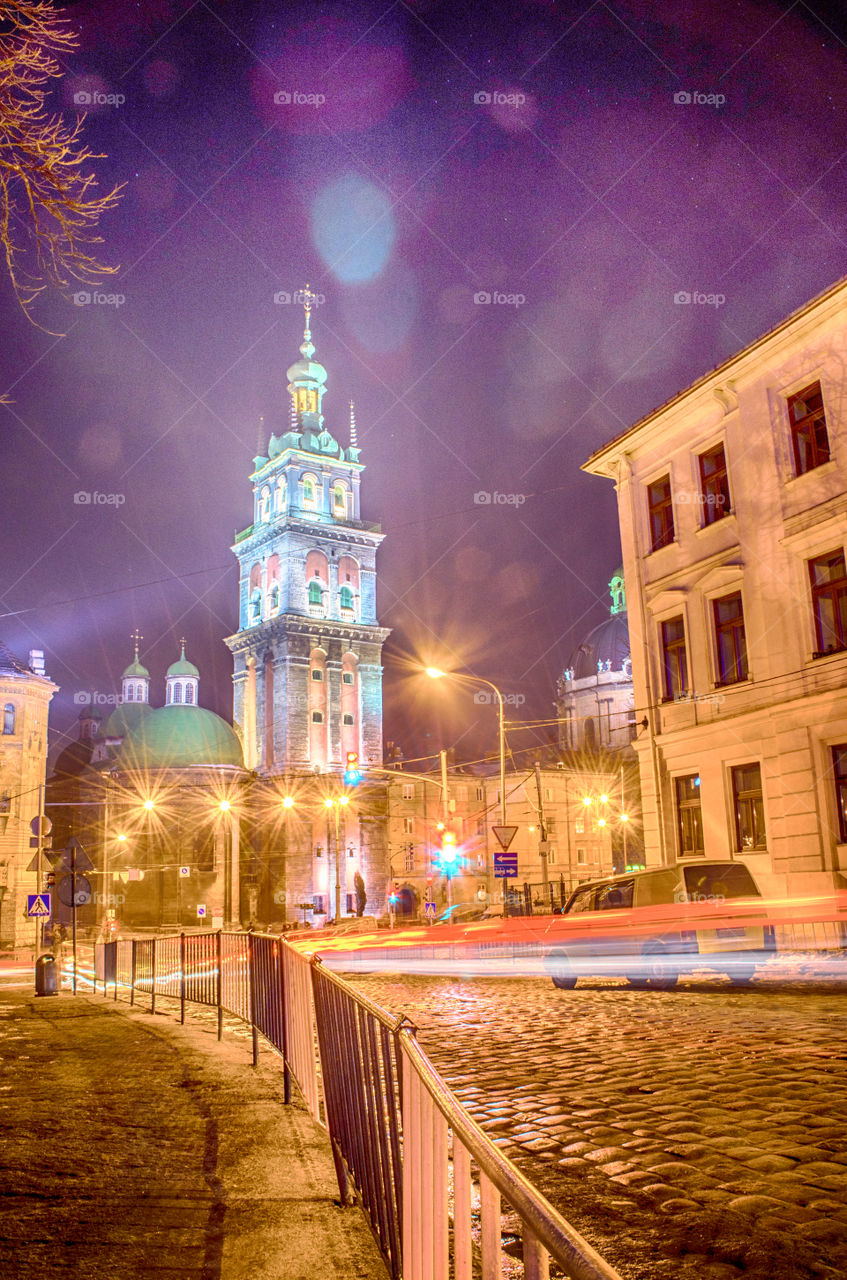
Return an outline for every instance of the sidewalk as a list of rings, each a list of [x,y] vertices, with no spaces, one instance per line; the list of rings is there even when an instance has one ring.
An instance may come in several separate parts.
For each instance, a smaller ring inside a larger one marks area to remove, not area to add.
[[[328,1139],[299,1101],[284,1107],[279,1059],[265,1051],[254,1071],[244,1040],[217,1042],[214,1031],[188,1021],[183,1028],[169,1013],[155,1016],[90,995],[37,998],[28,993],[0,991],[0,1275],[30,1280],[63,1274],[84,1280],[153,1276],[181,1280],[386,1280],[387,1274],[360,1208],[341,1209]]]

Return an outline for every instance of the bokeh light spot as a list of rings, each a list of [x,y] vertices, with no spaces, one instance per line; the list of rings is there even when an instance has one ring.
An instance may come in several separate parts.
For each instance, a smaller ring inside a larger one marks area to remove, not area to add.
[[[373,184],[356,175],[348,174],[329,184],[317,195],[312,208],[312,239],[326,266],[344,283],[362,283],[378,276],[388,261],[396,234],[395,224],[387,196]]]

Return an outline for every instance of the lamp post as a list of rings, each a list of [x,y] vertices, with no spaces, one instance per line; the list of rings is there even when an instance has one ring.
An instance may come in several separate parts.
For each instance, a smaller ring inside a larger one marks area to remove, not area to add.
[[[334,919],[335,923],[339,922],[341,910],[341,864],[342,852],[339,831],[339,808],[348,805],[350,798],[346,795],[342,795],[335,798],[327,797],[324,802],[327,812],[327,843],[329,847],[331,833],[330,828],[330,811],[334,817],[335,839],[335,890]],[[345,873],[345,886],[346,884],[346,871]]]
[[[447,673],[439,669],[428,667],[425,672],[432,680],[444,677],[472,684],[483,684],[492,690],[497,700],[498,710],[500,785],[500,819],[502,826],[506,825],[505,757],[505,729],[503,696],[497,686],[485,678],[453,672]]]

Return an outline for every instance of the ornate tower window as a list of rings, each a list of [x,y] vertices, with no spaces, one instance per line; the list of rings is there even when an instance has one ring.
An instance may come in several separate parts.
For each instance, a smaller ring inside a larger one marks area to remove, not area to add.
[[[354,599],[352,589],[346,584],[340,588],[339,598],[341,618],[351,619],[355,616]]]
[[[325,611],[323,601],[323,593],[321,583],[319,579],[315,578],[309,583],[308,594],[309,613],[313,616],[324,616]]]
[[[261,522],[267,522],[270,517],[271,498],[269,486],[264,486],[261,492],[259,508],[259,518]]]
[[[15,731],[15,725],[16,717],[15,706],[11,703],[7,703],[4,708],[3,727],[3,731],[4,735],[14,735]]]
[[[316,484],[314,478],[309,476],[303,476],[301,483],[302,504],[305,509],[317,509],[317,495]]]
[[[346,515],[347,509],[347,491],[346,486],[339,482],[334,485],[333,492],[333,513],[336,515]]]

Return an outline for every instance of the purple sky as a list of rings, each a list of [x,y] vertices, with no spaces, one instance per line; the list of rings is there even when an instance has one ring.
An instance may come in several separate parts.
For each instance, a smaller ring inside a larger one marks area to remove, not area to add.
[[[384,3],[301,4],[91,0],[68,7],[83,36],[62,91],[68,111],[79,92],[125,98],[93,107],[85,129],[103,184],[126,181],[125,199],[103,224],[105,258],[121,268],[103,292],[122,295],[121,306],[45,297],[36,314],[61,340],[28,325],[4,280],[0,386],[14,401],[2,414],[3,557],[0,635],[18,654],[40,646],[58,684],[52,723],[67,730],[78,689],[114,692],[138,624],[157,702],[180,635],[201,669],[201,702],[231,715],[230,655],[220,639],[235,629],[237,571],[230,540],[252,518],[249,474],[263,415],[266,434],[286,417],[285,370],[301,342],[302,310],[273,300],[310,282],[326,299],[313,316],[317,356],[329,370],[326,425],[346,443],[347,401],[355,399],[363,455],[363,517],[383,522],[379,616],[395,632],[386,650],[386,732],[412,755],[458,741],[460,758],[493,744],[493,712],[402,675],[401,657],[463,663],[524,702],[510,720],[548,715],[556,679],[574,646],[607,612],[606,584],[620,559],[613,488],[578,471],[592,450],[845,273],[846,28],[841,5],[645,0],[589,4],[518,1],[511,4]],[[123,495],[122,505],[75,505],[78,490]],[[680,290],[723,297],[722,304],[674,304]],[[477,492],[512,495],[512,501],[477,505]],[[524,301],[474,303],[480,292]]]

